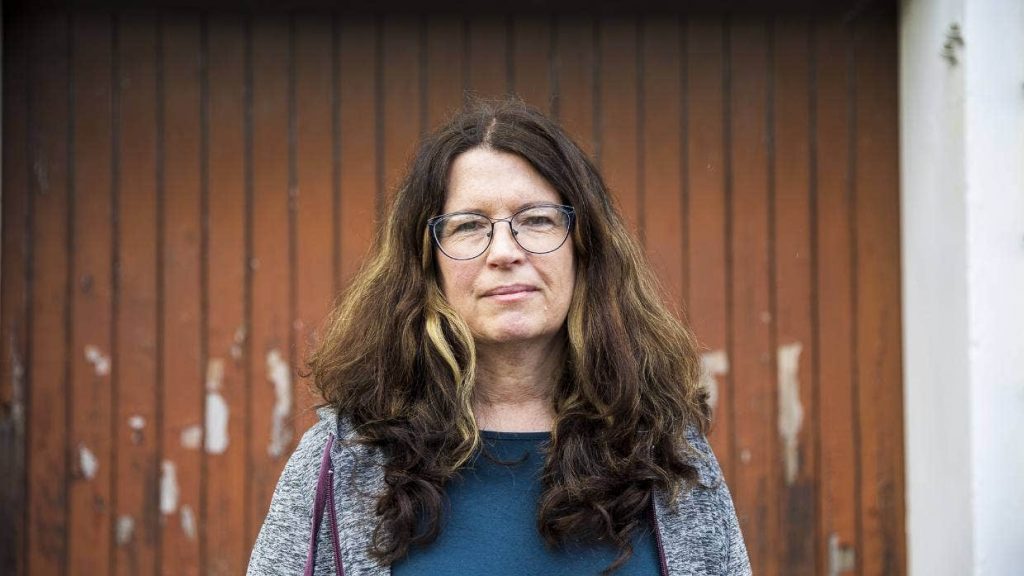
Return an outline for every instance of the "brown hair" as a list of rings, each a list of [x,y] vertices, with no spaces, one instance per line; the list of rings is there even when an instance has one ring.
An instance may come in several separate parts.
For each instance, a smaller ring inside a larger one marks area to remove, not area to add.
[[[338,301],[319,346],[308,360],[315,384],[326,403],[351,419],[363,442],[382,448],[387,457],[385,469],[386,492],[379,497],[373,554],[389,563],[405,556],[412,545],[430,544],[441,530],[445,483],[480,450],[480,436],[471,407],[476,359],[473,339],[468,327],[447,303],[440,287],[426,221],[443,210],[450,166],[458,155],[477,146],[514,154],[528,161],[576,211],[572,240],[577,261],[575,287],[566,324],[566,365],[551,399],[556,416],[543,473],[537,528],[550,546],[581,538],[612,543],[621,553],[607,571],[613,571],[631,556],[633,535],[648,522],[653,489],[658,486],[674,495],[697,476],[684,459],[692,451],[684,436],[688,426],[706,433],[710,418],[706,392],[699,386],[699,359],[692,334],[671,315],[639,247],[617,214],[603,180],[584,152],[550,118],[514,99],[497,102],[475,101],[422,142],[374,243],[373,254]]]

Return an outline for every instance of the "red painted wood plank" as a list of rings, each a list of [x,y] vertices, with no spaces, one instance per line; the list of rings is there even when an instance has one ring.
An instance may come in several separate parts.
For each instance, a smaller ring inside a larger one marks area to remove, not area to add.
[[[690,221],[686,229],[690,278],[688,288],[687,315],[692,329],[703,347],[704,379],[714,410],[714,421],[710,440],[727,480],[733,479],[732,406],[733,387],[728,352],[726,194],[726,173],[724,136],[723,25],[719,18],[706,17],[688,21],[686,27],[686,92],[684,96],[687,106],[687,211]]]
[[[69,507],[69,572],[87,574],[109,574],[111,562],[111,493],[113,466],[111,370],[112,254],[111,158],[112,150],[112,33],[110,16],[103,14],[79,14],[74,19],[72,63],[74,78],[73,98],[74,220],[72,224],[73,259],[71,377],[69,402],[73,403],[70,446],[72,462]]]
[[[732,407],[738,460],[734,469],[733,491],[752,565],[759,575],[777,575],[779,511],[776,497],[778,490],[777,398],[772,343],[771,260],[768,209],[768,112],[766,102],[769,60],[766,26],[763,20],[751,18],[736,21],[730,26],[731,50],[730,130],[732,179],[730,207],[731,231],[731,342],[730,364],[735,383]]]
[[[157,279],[156,118],[156,20],[148,15],[127,14],[118,18],[118,110],[119,114],[117,195],[115,209],[119,219],[117,263],[117,293],[115,330],[117,345],[113,355],[116,403],[117,461],[115,496],[115,572],[119,574],[153,573],[156,567],[159,464],[157,460],[158,429],[157,412]]]
[[[643,21],[643,99],[642,103],[643,117],[643,195],[642,232],[645,246],[652,265],[664,288],[669,307],[681,318],[685,284],[685,257],[683,235],[686,223],[683,219],[683,205],[681,161],[681,142],[682,124],[679,27],[677,20],[651,17]]]
[[[414,148],[420,134],[421,103],[420,84],[420,45],[419,40],[420,28],[418,20],[403,15],[387,16],[383,26],[383,43],[382,94],[383,142],[379,143],[382,159],[382,183],[385,202],[390,203],[411,159]],[[384,214],[385,206],[377,205],[379,214]]]
[[[509,89],[529,104],[545,112],[550,112],[552,108],[552,64],[551,60],[553,45],[551,21],[548,17],[535,15],[516,15],[513,20],[512,26],[513,44],[513,65],[511,85]]]
[[[491,15],[473,15],[468,21],[468,88],[475,96],[486,98],[501,98],[508,92],[509,62],[507,55],[507,42],[508,25],[506,17]]]
[[[777,433],[779,437],[779,456],[782,462],[779,500],[782,530],[779,562],[787,574],[817,574],[816,553],[821,548],[816,539],[816,458],[814,420],[817,413],[813,362],[816,352],[814,337],[812,262],[813,251],[810,158],[810,91],[809,22],[805,17],[778,18],[772,25],[774,48],[772,67],[773,78],[774,166],[773,192],[776,334]]]
[[[68,147],[69,109],[68,17],[66,13],[52,12],[40,16],[32,28],[31,99],[30,116],[32,167],[32,233],[30,351],[27,363],[30,390],[27,440],[28,572],[34,574],[59,574],[65,572],[67,559],[67,484],[69,471],[67,467],[68,354],[66,343],[69,310],[68,293],[70,279],[68,275],[69,153]]]
[[[176,15],[162,17],[163,125],[163,187],[161,197],[163,228],[162,247],[163,341],[161,398],[162,422],[160,509],[161,515],[161,572],[165,574],[199,574],[201,563],[198,538],[201,482],[201,444],[194,439],[203,435],[205,391],[201,326],[201,200],[200,163],[201,141],[200,108],[200,20],[194,15]]]
[[[245,229],[246,225],[245,170],[245,29],[241,19],[224,16],[210,16],[207,29],[208,141],[206,161],[208,168],[206,224],[209,228],[206,261],[208,314],[206,322],[208,349],[204,427],[205,468],[208,472],[205,481],[205,507],[201,514],[206,573],[214,576],[242,574],[245,570],[252,544],[247,538],[245,501],[246,485],[246,406],[248,397],[245,367],[247,358]]]
[[[556,72],[556,84],[558,88],[557,103],[558,114],[562,125],[587,154],[594,156],[597,144],[594,124],[595,62],[596,58],[595,31],[595,23],[591,17],[582,15],[573,15],[559,19],[557,27],[556,50],[557,57]]]
[[[0,468],[6,471],[0,481],[0,525],[12,527],[6,538],[0,539],[0,572],[21,576],[26,575],[25,534],[24,517],[27,485],[25,471],[27,381],[26,377],[29,301],[28,270],[30,244],[29,229],[30,177],[28,119],[29,28],[23,17],[7,17],[4,22],[3,82],[5,89],[3,100],[3,124],[4,128],[3,167],[2,260],[3,289],[0,295]]]
[[[303,366],[331,304],[334,290],[334,276],[331,264],[334,260],[334,245],[324,239],[335,238],[333,160],[334,140],[332,103],[333,27],[331,19],[318,15],[295,17],[295,86],[297,187],[292,198],[295,214],[295,256],[296,316],[293,325],[296,348],[296,366]],[[296,430],[305,430],[316,421],[315,407],[320,401],[305,378],[296,383]]]
[[[339,109],[341,127],[340,160],[341,179],[340,186],[341,199],[340,220],[337,233],[341,262],[339,285],[345,287],[361,265],[370,245],[375,225],[377,199],[380,195],[377,176],[378,152],[376,127],[380,106],[376,99],[377,86],[381,79],[376,76],[375,63],[379,56],[376,48],[378,29],[373,20],[346,20],[341,23],[339,34],[338,74],[340,78]]]
[[[894,19],[871,19],[857,23],[855,40],[856,124],[855,210],[856,276],[856,365],[859,411],[862,574],[902,574],[906,572],[903,450],[900,264],[900,217],[898,155],[897,33]]]
[[[634,233],[638,232],[638,215],[641,208],[637,189],[640,157],[638,151],[638,117],[637,22],[636,18],[616,17],[604,19],[600,22],[599,64],[600,68],[600,135],[599,158],[602,172],[620,211],[629,227]]]
[[[289,25],[288,20],[261,18],[253,21],[252,28],[252,191],[251,318],[250,397],[249,480],[249,542],[255,541],[280,473],[295,444],[296,436],[293,424],[293,370],[289,363],[291,345],[289,336],[291,331],[289,265],[289,90]]]
[[[852,207],[849,93],[852,48],[850,32],[837,20],[817,20],[814,29],[814,52],[816,87],[814,105],[816,121],[815,133],[817,261],[818,369],[816,377],[819,384],[817,430],[820,447],[819,478],[819,574],[855,574],[855,565],[837,560],[846,557],[860,558],[857,527],[858,512],[856,486],[857,458],[853,369],[853,308],[851,211]]]
[[[434,15],[427,18],[426,26],[426,68],[424,72],[427,89],[426,101],[427,111],[427,131],[433,130],[444,122],[461,106],[467,81],[464,75],[466,61],[464,28],[463,19],[447,15]]]

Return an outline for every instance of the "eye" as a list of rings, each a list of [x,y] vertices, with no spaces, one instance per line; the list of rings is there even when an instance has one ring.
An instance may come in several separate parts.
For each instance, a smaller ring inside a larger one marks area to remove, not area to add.
[[[560,210],[549,207],[539,207],[527,210],[519,214],[515,219],[516,227],[534,231],[544,231],[559,228],[562,224],[564,216]]]
[[[486,232],[489,227],[489,222],[476,216],[468,215],[457,215],[446,220],[441,227],[443,236],[451,236],[456,235],[463,236]]]

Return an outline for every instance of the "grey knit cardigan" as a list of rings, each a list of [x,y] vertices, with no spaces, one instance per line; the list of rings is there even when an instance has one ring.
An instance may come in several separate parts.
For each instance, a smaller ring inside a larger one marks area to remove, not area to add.
[[[384,489],[383,456],[380,451],[357,442],[356,435],[347,419],[339,418],[333,409],[320,409],[320,422],[307,431],[289,460],[276,487],[269,510],[252,552],[247,575],[303,574],[310,549],[314,503],[322,466],[329,458],[332,468],[327,509],[332,521],[321,521],[315,549],[315,574],[339,576],[388,576],[391,569],[368,554],[376,521],[376,497]],[[698,472],[699,483],[682,493],[674,503],[668,502],[666,494],[656,490],[653,505],[662,576],[744,576],[752,573],[731,497],[716,460],[705,438],[697,432],[687,438],[702,457],[689,460]],[[336,544],[341,556],[336,561],[332,544]],[[331,532],[333,524],[338,529],[333,539]],[[333,439],[330,449],[324,450]]]

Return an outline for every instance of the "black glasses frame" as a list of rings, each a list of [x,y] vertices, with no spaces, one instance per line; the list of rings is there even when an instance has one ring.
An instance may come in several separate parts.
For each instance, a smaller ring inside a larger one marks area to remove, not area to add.
[[[537,204],[524,207],[505,218],[492,218],[486,215],[471,211],[461,211],[444,214],[432,217],[427,222],[427,226],[434,244],[445,256],[451,259],[463,261],[475,259],[487,251],[494,237],[494,225],[499,222],[505,222],[509,225],[511,234],[517,245],[525,251],[534,254],[547,254],[560,248],[571,233],[575,218],[574,208],[566,205],[550,204]],[[522,245],[517,238],[518,232],[512,225],[512,220],[522,213],[531,209],[544,208],[556,208],[563,212],[568,219],[566,234],[558,245],[550,250],[539,252],[531,250]],[[461,214],[475,215],[489,220],[491,224],[491,229],[487,236],[488,240],[479,253],[471,257],[465,258],[457,258],[445,252],[437,236],[437,225],[442,219]]]

